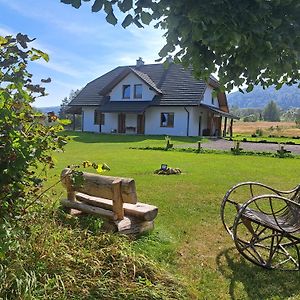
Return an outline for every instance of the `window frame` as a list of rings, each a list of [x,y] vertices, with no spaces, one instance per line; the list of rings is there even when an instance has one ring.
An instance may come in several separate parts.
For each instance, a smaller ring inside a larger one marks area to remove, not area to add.
[[[174,128],[174,124],[175,114],[174,112],[161,112],[160,115],[160,127],[167,128]],[[164,114],[164,118],[166,114],[167,116],[166,125],[162,124],[164,123],[163,121],[163,117],[162,117]]]
[[[137,99],[142,99],[143,95],[143,85],[141,84],[134,84],[134,98]],[[141,91],[140,95],[137,94],[137,90],[136,90],[138,86],[141,87]]]
[[[131,97],[131,85],[127,84],[125,85],[123,85],[122,88],[122,99],[130,99]],[[129,96],[125,96],[126,87],[127,88],[129,88]]]

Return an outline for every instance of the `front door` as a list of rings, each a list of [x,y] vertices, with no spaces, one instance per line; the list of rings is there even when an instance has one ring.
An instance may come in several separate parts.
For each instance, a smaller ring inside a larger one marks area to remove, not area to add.
[[[138,114],[137,117],[137,134],[144,134],[145,130],[145,114]]]
[[[121,112],[118,116],[118,133],[125,133],[125,125],[126,115],[122,113]]]

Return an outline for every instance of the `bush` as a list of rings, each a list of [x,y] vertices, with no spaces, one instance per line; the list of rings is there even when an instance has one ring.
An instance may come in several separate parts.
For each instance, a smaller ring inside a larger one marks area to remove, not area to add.
[[[0,147],[1,151],[0,162],[0,173],[2,174],[0,178],[0,213],[1,217],[10,218],[24,213],[31,204],[34,199],[38,198],[44,177],[39,176],[44,173],[47,167],[53,167],[54,163],[51,155],[52,151],[61,150],[66,142],[65,139],[57,134],[59,130],[64,129],[56,122],[56,126],[47,126],[43,115],[35,111],[31,105],[37,97],[45,96],[45,88],[38,84],[34,84],[32,80],[32,76],[27,69],[28,61],[33,61],[42,58],[48,62],[48,55],[37,49],[28,47],[28,43],[32,41],[25,35],[19,33],[16,37],[9,36],[3,37],[0,36],[0,130],[1,134]],[[45,83],[50,82],[50,78],[41,80]],[[53,116],[53,121],[57,119]]]
[[[245,116],[243,119],[244,122],[255,122],[259,119],[258,118],[256,115],[252,114],[251,115]]]
[[[263,130],[261,128],[257,128],[255,134],[257,134],[255,135],[259,137],[263,136]]]

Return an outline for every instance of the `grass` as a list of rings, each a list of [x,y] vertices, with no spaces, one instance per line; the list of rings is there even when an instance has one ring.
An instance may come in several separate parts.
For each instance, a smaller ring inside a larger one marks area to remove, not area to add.
[[[61,170],[68,165],[80,163],[85,160],[108,163],[112,170],[106,175],[133,177],[136,181],[137,191],[140,201],[159,206],[159,213],[152,233],[132,242],[108,235],[104,236],[108,241],[104,241],[102,235],[97,235],[96,240],[85,239],[85,235],[81,232],[79,224],[63,225],[68,221],[47,221],[49,229],[57,227],[51,241],[43,237],[38,237],[42,242],[32,241],[32,245],[40,244],[40,251],[48,252],[44,255],[51,257],[51,250],[56,253],[55,244],[61,253],[77,254],[73,259],[58,261],[63,267],[71,269],[60,275],[68,283],[68,275],[79,276],[79,289],[84,287],[86,282],[85,294],[80,294],[74,285],[65,285],[66,300],[76,296],[89,295],[91,299],[100,299],[101,289],[97,291],[102,285],[103,294],[113,290],[113,283],[107,285],[95,284],[93,280],[106,273],[95,274],[95,278],[89,274],[95,272],[97,266],[105,256],[100,245],[105,244],[104,249],[120,244],[115,253],[127,253],[124,259],[119,260],[111,258],[115,262],[107,272],[118,272],[114,276],[124,278],[125,282],[116,281],[117,287],[114,296],[123,299],[207,299],[300,299],[299,273],[289,273],[263,270],[242,259],[233,248],[233,243],[223,228],[219,217],[220,203],[226,191],[233,185],[241,181],[259,181],[283,189],[288,189],[298,184],[299,180],[294,171],[299,169],[299,160],[264,157],[185,153],[174,151],[143,151],[128,148],[165,145],[164,137],[123,136],[71,133],[71,142],[67,145],[65,153],[56,154],[57,165],[49,174],[49,185],[57,179]],[[137,256],[145,257],[140,266],[141,274],[140,279],[130,277],[132,267],[123,273],[118,268],[126,267],[127,257],[131,266],[138,264],[133,260],[131,251]],[[183,171],[183,175],[171,176],[160,176],[152,173],[164,162],[172,167],[178,167]],[[55,212],[59,200],[65,192],[61,186],[56,186],[54,193],[49,194],[49,210]],[[199,139],[173,137],[172,143],[194,143]],[[159,267],[160,269],[147,279],[146,273],[154,270]],[[65,238],[61,237],[61,231],[66,234]],[[73,237],[78,235],[78,241]],[[47,214],[44,219],[50,218]]]

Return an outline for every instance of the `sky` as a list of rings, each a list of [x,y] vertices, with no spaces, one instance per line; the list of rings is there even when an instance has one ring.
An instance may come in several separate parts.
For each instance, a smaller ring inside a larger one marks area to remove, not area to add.
[[[158,53],[164,44],[163,32],[150,26],[140,29],[133,25],[124,30],[120,24],[114,26],[106,22],[104,13],[91,13],[91,2],[83,2],[81,9],[76,9],[69,5],[65,5],[58,0],[0,0],[0,35],[14,35],[20,32],[36,39],[31,45],[49,54],[51,60],[47,63],[41,60],[32,62],[29,69],[33,76],[33,80],[37,83],[43,78],[52,78],[51,83],[46,84],[46,89],[49,95],[38,99],[33,105],[37,107],[59,106],[63,98],[68,97],[71,91],[84,87],[87,83],[120,65],[134,65],[137,58],[142,57],[146,64],[153,63],[159,58]]]

